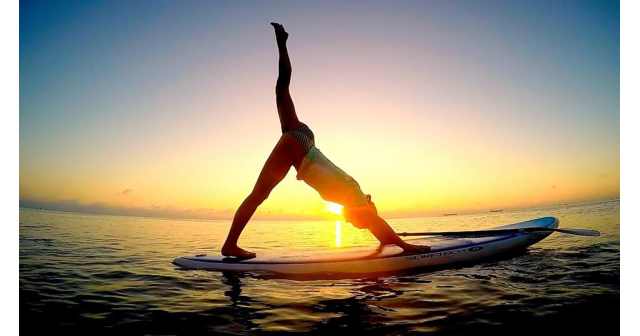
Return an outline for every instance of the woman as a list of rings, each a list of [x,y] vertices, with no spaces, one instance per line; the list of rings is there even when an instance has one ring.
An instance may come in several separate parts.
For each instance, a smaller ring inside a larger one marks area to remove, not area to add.
[[[240,234],[258,207],[269,195],[272,190],[287,174],[292,165],[296,168],[298,180],[302,180],[318,191],[323,199],[344,205],[345,218],[356,227],[369,229],[383,245],[394,244],[408,251],[428,251],[429,247],[409,244],[403,241],[383,219],[379,217],[369,197],[364,195],[356,181],[328,160],[315,146],[313,132],[298,119],[289,90],[292,69],[286,45],[288,34],[280,23],[270,23],[274,27],[279,54],[279,75],[276,85],[276,100],[279,117],[283,134],[267,160],[250,195],[245,199],[235,214],[228,236],[221,250],[222,255],[243,258],[254,258],[256,254],[240,248],[237,244]]]

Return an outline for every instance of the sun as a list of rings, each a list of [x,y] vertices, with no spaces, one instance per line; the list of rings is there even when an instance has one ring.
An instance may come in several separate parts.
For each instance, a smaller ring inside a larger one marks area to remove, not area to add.
[[[337,215],[342,215],[342,211],[343,207],[342,205],[330,202],[327,202],[327,207],[330,213]]]

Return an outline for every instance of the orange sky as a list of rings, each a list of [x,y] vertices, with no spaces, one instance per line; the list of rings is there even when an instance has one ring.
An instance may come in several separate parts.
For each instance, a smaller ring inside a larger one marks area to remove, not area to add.
[[[20,97],[20,205],[87,212],[228,219],[252,188],[264,162],[280,135],[273,88],[277,74],[277,52],[269,21],[280,20],[291,33],[289,47],[294,69],[291,92],[300,118],[315,131],[317,148],[358,181],[365,193],[370,193],[380,212],[387,217],[435,215],[586,201],[620,197],[619,105],[619,17],[589,7],[565,8],[567,16],[550,17],[543,5],[525,11],[506,3],[503,8],[473,10],[444,3],[407,4],[393,7],[381,3],[366,7],[353,4],[333,4],[332,11],[314,4],[296,4],[284,10],[275,5],[259,4],[263,10],[247,11],[242,5],[214,4],[181,7],[137,8],[115,5],[107,12],[86,3],[72,9],[21,8]],[[296,180],[294,168],[259,209],[257,219],[314,218],[326,216],[327,206],[313,189]],[[543,17],[549,24],[542,28],[534,24]]]

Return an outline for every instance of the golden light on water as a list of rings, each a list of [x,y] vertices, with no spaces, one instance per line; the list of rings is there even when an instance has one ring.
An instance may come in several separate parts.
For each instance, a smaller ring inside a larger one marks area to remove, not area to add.
[[[335,228],[336,226],[335,235],[335,246],[337,247],[341,247],[342,243],[341,225],[340,220],[336,220]]]

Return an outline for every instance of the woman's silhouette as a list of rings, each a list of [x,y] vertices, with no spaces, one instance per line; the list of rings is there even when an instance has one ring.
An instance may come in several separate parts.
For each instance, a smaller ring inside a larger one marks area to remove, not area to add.
[[[279,52],[279,75],[276,85],[276,103],[283,134],[267,160],[250,195],[245,199],[236,212],[227,238],[221,251],[224,256],[234,256],[242,258],[253,258],[256,254],[242,249],[237,244],[240,234],[258,207],[269,195],[272,190],[287,174],[291,166],[296,168],[298,180],[302,180],[319,192],[323,199],[344,205],[345,218],[356,227],[369,229],[383,245],[395,244],[405,250],[418,251],[428,251],[429,247],[409,244],[403,241],[383,219],[378,216],[369,196],[365,196],[356,181],[326,158],[315,146],[314,135],[308,126],[298,119],[289,90],[292,70],[286,44],[289,35],[281,24],[271,23],[274,28]]]

